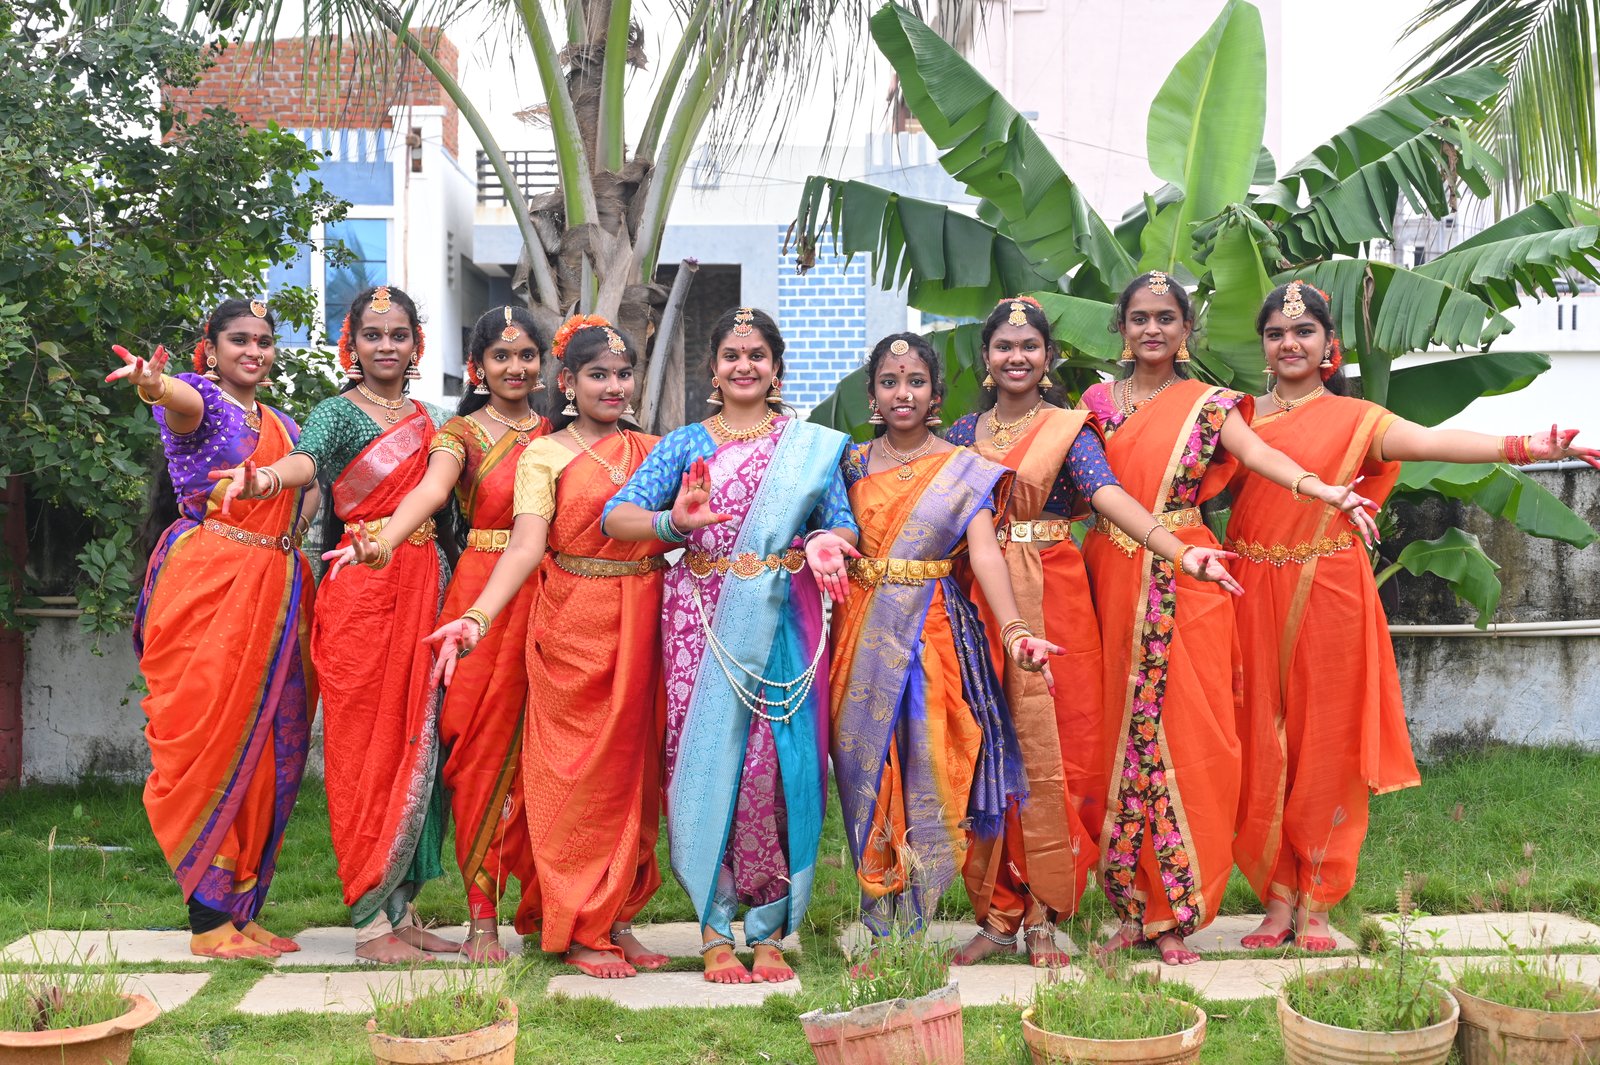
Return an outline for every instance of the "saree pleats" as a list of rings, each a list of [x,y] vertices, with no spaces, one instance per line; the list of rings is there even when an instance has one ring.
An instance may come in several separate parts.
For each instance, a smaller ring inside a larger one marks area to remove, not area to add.
[[[326,780],[332,836],[344,901],[358,926],[370,922],[398,888],[413,893],[425,879],[439,875],[438,694],[430,683],[432,652],[422,642],[438,616],[442,589],[440,557],[434,542],[394,544],[391,562],[380,570],[351,566],[320,586],[312,638],[312,655],[322,679]],[[334,511],[346,522],[387,518],[422,478],[434,426],[420,407],[365,448],[333,484]]]
[[[286,536],[296,523],[299,492],[237,504],[226,519],[219,512],[226,481],[182,504],[185,516],[168,529],[150,563],[136,621],[135,644],[149,692],[143,701],[153,768],[143,794],[153,831],[184,894],[243,923],[254,919],[264,903],[305,765],[311,711],[317,696],[316,679],[306,667],[312,593],[311,573],[303,553],[236,541],[199,524],[206,519],[275,541]],[[292,442],[278,416],[266,409],[253,460],[264,465],[286,455]]]
[[[632,920],[662,883],[655,855],[661,808],[661,735],[666,715],[662,676],[660,615],[663,579],[659,571],[627,576],[584,577],[562,570],[548,554],[535,575],[526,656],[530,688],[522,773],[534,874],[526,880],[515,926],[521,933],[539,932],[542,950],[561,953],[576,945],[622,957],[609,935],[614,922]],[[618,490],[598,465],[583,457],[570,461],[557,480],[555,516],[549,532],[549,551],[582,557],[636,561],[666,550],[661,542],[615,542],[601,533],[602,506]],[[596,447],[609,462],[623,458],[620,439],[608,438]],[[633,433],[633,454],[643,457],[656,440]]]
[[[1327,910],[1351,890],[1368,821],[1368,794],[1418,785],[1391,642],[1369,559],[1348,520],[1330,507],[1296,502],[1288,491],[1251,473],[1236,477],[1228,546],[1245,556],[1231,567],[1247,592],[1235,606],[1244,653],[1245,701],[1238,728],[1245,752],[1234,858],[1260,898],[1300,899],[1313,909]],[[1394,487],[1400,463],[1368,461],[1371,444],[1394,417],[1373,403],[1325,395],[1290,412],[1263,416],[1253,425],[1260,436],[1330,484],[1345,484],[1362,473],[1361,493],[1381,502]]]

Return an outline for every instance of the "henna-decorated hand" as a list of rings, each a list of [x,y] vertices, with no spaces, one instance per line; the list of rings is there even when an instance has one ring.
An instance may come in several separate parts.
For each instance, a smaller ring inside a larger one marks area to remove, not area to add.
[[[452,681],[458,660],[470,653],[480,639],[480,627],[477,621],[470,618],[461,618],[444,625],[423,639],[423,643],[435,647],[437,653],[431,676],[431,684],[436,687],[441,683],[448,687]]]
[[[1041,673],[1051,695],[1055,695],[1055,686],[1048,662],[1048,657],[1064,654],[1066,650],[1040,637],[1030,636],[1013,640],[1009,649],[1012,660],[1020,668],[1028,672]]]
[[[679,492],[671,511],[672,524],[680,532],[686,534],[698,529],[730,520],[732,516],[715,512],[709,507],[710,489],[709,469],[704,459],[697,459],[683,476]]]
[[[112,371],[105,379],[108,383],[126,378],[137,387],[147,392],[153,392],[161,388],[161,381],[170,357],[163,346],[158,346],[149,359],[132,355],[127,349],[119,345],[112,345],[112,351],[123,361],[124,365]]]
[[[829,530],[809,536],[805,544],[805,551],[810,569],[819,584],[833,602],[841,602],[849,596],[849,585],[846,564],[847,558],[861,558],[861,554],[854,546]]]
[[[1531,458],[1541,461],[1557,461],[1565,459],[1578,459],[1600,470],[1600,450],[1583,447],[1572,447],[1572,442],[1579,430],[1560,430],[1558,426],[1552,425],[1548,436],[1534,434],[1528,438],[1528,451]]]
[[[1194,546],[1182,555],[1182,568],[1187,575],[1199,581],[1217,583],[1234,595],[1243,595],[1243,588],[1228,570],[1224,561],[1238,558],[1237,554],[1218,548]]]

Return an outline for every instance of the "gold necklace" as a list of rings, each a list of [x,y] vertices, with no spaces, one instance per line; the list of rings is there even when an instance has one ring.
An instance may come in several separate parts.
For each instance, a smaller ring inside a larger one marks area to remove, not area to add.
[[[371,402],[383,408],[385,421],[392,426],[399,420],[399,411],[403,409],[407,402],[404,397],[391,401],[378,396],[363,384],[358,382],[356,386],[357,391],[365,398]]]
[[[1136,402],[1132,400],[1132,392],[1133,386],[1131,378],[1123,381],[1122,397],[1117,400],[1118,411],[1126,418],[1151,401],[1163,391],[1179,379],[1174,375],[1157,387],[1145,398]]]
[[[515,421],[506,417],[498,412],[491,404],[486,404],[483,409],[490,419],[501,424],[511,431],[517,433],[517,443],[525,445],[529,442],[531,431],[539,425],[540,415],[536,412],[531,412],[528,418],[522,421]]]
[[[1282,397],[1275,386],[1269,390],[1269,395],[1280,409],[1285,414],[1325,393],[1325,386],[1319,385],[1313,391],[1298,399],[1290,400]]]
[[[610,481],[615,485],[620,486],[626,483],[630,471],[632,446],[631,439],[624,433],[618,432],[623,438],[623,453],[621,465],[613,465],[601,457],[584,438],[578,430],[575,423],[566,425],[566,430],[578,444],[581,450],[607,471]]]
[[[250,408],[246,408],[242,402],[224,390],[219,390],[224,399],[235,406],[244,413],[244,419],[248,428],[253,431],[259,431],[261,424],[261,420],[259,403]]]
[[[1040,398],[1032,408],[1021,417],[1011,422],[1003,422],[998,418],[995,407],[989,411],[988,426],[991,437],[991,441],[998,450],[1006,450],[1018,441],[1027,427],[1044,405],[1044,399]]]
[[[730,441],[747,441],[754,440],[769,433],[777,417],[777,412],[769,409],[761,421],[750,427],[743,429],[735,429],[728,425],[722,413],[715,414],[712,420],[718,433]]]
[[[888,442],[886,437],[877,439],[886,456],[901,464],[895,474],[898,480],[909,481],[915,476],[911,468],[911,463],[923,456],[930,450],[937,439],[930,431],[920,446],[910,452],[901,452]]]

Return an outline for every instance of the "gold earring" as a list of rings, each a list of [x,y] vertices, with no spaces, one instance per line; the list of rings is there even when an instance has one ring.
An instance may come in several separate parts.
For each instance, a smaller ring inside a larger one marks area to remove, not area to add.
[[[565,390],[564,395],[568,402],[561,412],[561,416],[572,417],[576,417],[580,413],[575,404],[575,390],[570,388]]]
[[[987,373],[981,384],[982,387],[986,389],[993,389],[996,387],[996,383],[991,373]]]
[[[934,405],[930,410],[925,419],[925,426],[931,429],[937,428],[943,424],[940,415],[940,409],[939,405]]]
[[[626,406],[622,416],[631,419],[637,419],[638,413],[630,400]]]
[[[877,404],[875,399],[869,399],[869,410],[870,408],[869,424],[876,426],[880,426],[886,424]]]
[[[220,381],[220,377],[216,371],[218,360],[214,354],[209,354],[206,359],[207,370],[202,376],[206,379],[214,382]]]
[[[1131,348],[1131,342],[1125,338],[1123,347],[1119,363],[1131,363],[1135,361],[1135,357]]]
[[[713,377],[713,389],[705,401],[708,406],[717,407],[723,407],[723,399],[720,385],[717,379]]]
[[[1175,356],[1175,362],[1181,364],[1189,362],[1191,358],[1191,353],[1187,347],[1186,338],[1180,341],[1180,345]]]
[[[418,367],[418,358],[414,355],[409,363],[404,377],[409,380],[419,380],[422,376]]]

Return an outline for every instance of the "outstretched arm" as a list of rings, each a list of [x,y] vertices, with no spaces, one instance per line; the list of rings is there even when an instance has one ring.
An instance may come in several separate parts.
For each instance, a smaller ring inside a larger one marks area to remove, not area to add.
[[[1395,419],[1381,436],[1375,437],[1369,457],[1377,461],[1437,461],[1459,463],[1481,463],[1578,459],[1600,470],[1600,450],[1571,446],[1579,430],[1562,430],[1553,424],[1548,434],[1536,434],[1526,437],[1498,437],[1462,430],[1429,429],[1402,419]]]
[[[1249,470],[1305,498],[1319,500],[1344,512],[1370,546],[1377,539],[1377,527],[1370,514],[1378,509],[1376,504],[1354,492],[1350,486],[1334,486],[1324,483],[1318,475],[1308,472],[1297,462],[1262,440],[1236,411],[1229,411],[1220,434],[1222,445]]]
[[[134,356],[119,344],[111,349],[124,364],[107,375],[106,382],[124,380],[134,385],[142,399],[149,405],[162,407],[167,428],[176,435],[186,436],[199,427],[204,415],[204,400],[199,391],[185,381],[164,374],[170,358],[164,347],[159,345],[149,359]]]
[[[1148,548],[1169,561],[1178,562],[1184,573],[1197,580],[1218,583],[1235,595],[1243,594],[1243,590],[1224,565],[1225,560],[1237,558],[1233,552],[1197,545],[1186,545],[1173,533],[1167,529],[1131,495],[1118,485],[1105,485],[1095,492],[1091,503],[1097,513],[1103,515],[1131,536],[1143,536],[1146,530],[1149,534],[1144,540]]]

